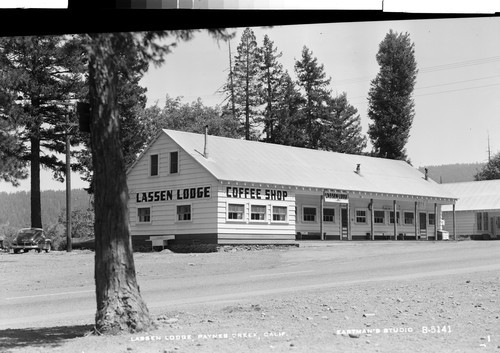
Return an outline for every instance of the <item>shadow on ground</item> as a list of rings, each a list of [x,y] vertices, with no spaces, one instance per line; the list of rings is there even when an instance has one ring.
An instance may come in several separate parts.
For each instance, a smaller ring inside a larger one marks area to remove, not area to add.
[[[7,329],[3,330],[0,330],[0,347],[2,352],[8,352],[12,349],[33,348],[54,348],[60,346],[65,340],[82,337],[90,334],[93,329],[93,325],[78,325],[74,326],[67,326],[40,328]]]

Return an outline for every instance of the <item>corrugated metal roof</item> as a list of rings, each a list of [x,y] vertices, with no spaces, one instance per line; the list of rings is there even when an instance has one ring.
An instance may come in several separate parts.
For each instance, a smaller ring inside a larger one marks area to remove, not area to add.
[[[427,197],[443,199],[452,199],[453,197],[432,180],[425,181],[423,174],[403,161],[307,149],[259,142],[209,136],[207,145],[208,159],[202,155],[204,148],[204,135],[170,130],[162,130],[168,135],[182,148],[219,180],[282,185],[365,192]],[[355,172],[358,163],[360,166],[360,175]]]
[[[485,181],[463,182],[441,184],[445,189],[459,198],[455,206],[456,211],[479,210],[487,210],[500,209],[500,180],[487,180]],[[447,206],[443,207],[443,211],[452,211],[451,207]]]

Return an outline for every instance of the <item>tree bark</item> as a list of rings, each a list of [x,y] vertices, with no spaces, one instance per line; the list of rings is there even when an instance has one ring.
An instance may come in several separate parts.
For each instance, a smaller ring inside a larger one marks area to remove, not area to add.
[[[30,171],[31,175],[30,186],[31,190],[30,191],[31,219],[31,227],[36,228],[42,228],[41,207],[40,175],[40,151],[39,126],[37,125],[30,138],[31,149],[30,164]]]
[[[97,307],[96,318],[96,328],[98,332],[114,334],[125,331],[130,332],[142,331],[151,327],[152,323],[148,309],[141,296],[137,282],[129,227],[128,196],[125,167],[121,143],[119,136],[119,118],[117,106],[117,78],[116,51],[117,41],[112,33],[93,36],[91,47],[89,67],[90,101],[92,112],[91,135],[91,145],[93,161],[95,194],[95,274]]]

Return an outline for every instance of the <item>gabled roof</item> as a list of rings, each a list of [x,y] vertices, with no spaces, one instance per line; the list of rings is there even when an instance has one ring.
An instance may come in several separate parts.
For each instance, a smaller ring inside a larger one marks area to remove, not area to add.
[[[462,211],[487,210],[500,209],[500,180],[486,180],[484,181],[463,182],[455,183],[447,183],[442,185],[445,189],[459,198],[455,206],[456,211]],[[452,207],[443,207],[443,211],[451,211]]]
[[[401,161],[300,148],[259,142],[219,137],[209,135],[207,144],[208,158],[203,157],[205,135],[169,130],[162,130],[218,180],[305,187],[397,195],[420,196],[453,201],[454,196],[445,191],[434,181],[425,179],[423,174],[405,162]],[[360,167],[360,174],[355,172],[358,163]]]

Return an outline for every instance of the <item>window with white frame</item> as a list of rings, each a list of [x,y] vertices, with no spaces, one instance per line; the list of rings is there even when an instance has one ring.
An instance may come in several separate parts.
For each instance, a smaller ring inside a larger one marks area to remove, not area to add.
[[[394,211],[390,211],[389,215],[391,216],[389,218],[390,224],[394,224]],[[398,224],[400,224],[400,212],[398,211],[396,211],[397,223]]]
[[[228,207],[228,219],[231,220],[243,220],[244,218],[244,205],[242,204],[229,204]]]
[[[413,225],[414,223],[414,213],[412,212],[404,212],[404,224],[407,225]]]
[[[155,155],[150,155],[150,176],[158,176],[159,174],[159,155],[157,154],[153,154]]]
[[[287,220],[287,207],[285,206],[273,206],[272,209],[272,215],[273,221],[281,221],[283,222]]]
[[[437,224],[435,222],[435,214],[433,213],[429,213],[428,216],[428,223],[429,225],[433,225]]]
[[[137,211],[138,222],[141,223],[147,223],[151,222],[151,212],[149,207],[145,208],[138,208]]]
[[[190,221],[191,219],[191,205],[178,205],[177,208],[177,220],[180,221]]]
[[[170,174],[174,174],[178,173],[179,169],[179,167],[178,152],[176,151],[174,152],[170,152]]]
[[[254,221],[265,221],[266,217],[266,206],[260,205],[251,205],[251,212],[250,219]]]
[[[355,211],[356,221],[356,223],[367,223],[367,211],[365,210],[359,210],[359,209]]]
[[[335,222],[335,209],[331,208],[324,208],[323,211],[323,221],[326,222]]]
[[[316,207],[303,207],[303,221],[306,222],[315,222],[316,220],[316,215],[317,211]]]
[[[374,210],[374,223],[377,224],[385,224],[385,211],[381,210]]]

